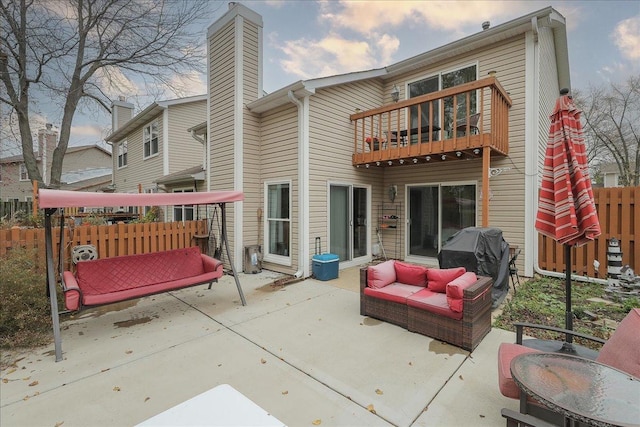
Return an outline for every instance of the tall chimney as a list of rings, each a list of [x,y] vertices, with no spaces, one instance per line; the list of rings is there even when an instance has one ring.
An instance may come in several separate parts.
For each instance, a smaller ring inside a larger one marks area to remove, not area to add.
[[[112,101],[111,110],[112,108],[112,127],[111,131],[114,132],[122,126],[127,122],[133,118],[134,105],[132,103],[126,102],[126,97],[120,95],[117,101]]]
[[[38,130],[38,153],[37,158],[41,163],[42,177],[47,185],[49,182],[49,171],[51,167],[53,156],[53,152],[57,145],[58,131],[53,129],[53,125],[50,123],[45,123],[45,129]]]

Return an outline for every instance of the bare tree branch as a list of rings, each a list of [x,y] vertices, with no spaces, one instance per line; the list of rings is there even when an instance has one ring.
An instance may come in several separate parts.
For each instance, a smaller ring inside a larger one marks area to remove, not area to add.
[[[116,71],[125,79],[134,80],[144,76],[161,85],[168,85],[174,75],[200,70],[204,63],[204,56],[199,47],[204,38],[197,25],[210,16],[211,3],[206,0],[175,1],[165,0],[0,0],[0,78],[4,90],[0,102],[8,104],[15,113],[20,131],[21,146],[30,179],[44,182],[36,163],[30,120],[32,103],[46,98],[47,102],[59,105],[62,112],[58,145],[54,151],[49,186],[59,187],[63,159],[69,143],[73,118],[83,99],[108,110],[111,101],[108,95],[114,84],[110,74]]]

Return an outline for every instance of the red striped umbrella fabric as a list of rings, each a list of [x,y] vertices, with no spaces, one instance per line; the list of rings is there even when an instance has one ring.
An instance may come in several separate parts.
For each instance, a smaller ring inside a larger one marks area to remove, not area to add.
[[[591,182],[588,171],[586,151],[580,118],[581,112],[568,94],[557,99],[554,111],[552,115],[548,143],[544,163],[535,227],[539,232],[552,238],[562,244],[580,246],[592,240],[601,234],[601,230],[595,206]]]
[[[599,236],[601,232],[588,170],[586,152],[580,117],[581,113],[576,107],[571,97],[567,95],[568,91],[563,89],[550,118],[551,122],[543,169],[538,210],[536,218],[535,227],[539,232],[552,238],[565,246],[565,290],[566,294],[565,325],[566,330],[573,330],[573,315],[571,307],[571,246],[581,246]],[[579,355],[572,343],[574,337],[570,334],[566,334],[565,343],[560,351]]]

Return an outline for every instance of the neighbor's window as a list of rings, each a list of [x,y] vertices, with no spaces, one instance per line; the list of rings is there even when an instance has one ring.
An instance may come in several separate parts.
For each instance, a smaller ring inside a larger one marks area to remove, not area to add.
[[[174,215],[173,216],[173,221],[190,221],[194,220],[194,205],[175,205],[173,211]],[[195,191],[192,189],[180,189],[176,190],[173,190],[174,193],[193,192]]]
[[[21,162],[19,171],[20,175],[20,181],[26,181],[29,179],[28,176],[28,172],[25,164]]]
[[[124,141],[119,144],[118,145],[118,168],[122,168],[126,166],[127,166],[128,158],[127,160],[128,152],[128,145],[127,141]]]
[[[291,203],[290,196],[290,182],[268,183],[266,185],[266,242],[267,254],[282,257],[290,257],[290,231],[291,227],[290,208]]]
[[[144,154],[144,158],[146,158],[158,154],[158,126],[156,121],[148,125],[144,128],[143,137]]]

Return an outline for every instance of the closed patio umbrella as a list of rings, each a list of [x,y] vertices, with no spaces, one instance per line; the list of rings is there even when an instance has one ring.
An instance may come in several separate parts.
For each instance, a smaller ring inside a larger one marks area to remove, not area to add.
[[[577,108],[567,90],[563,88],[553,111],[545,157],[535,227],[541,233],[552,238],[565,246],[566,274],[565,284],[566,292],[566,329],[573,330],[571,303],[571,247],[583,245],[601,234],[600,226],[595,206],[587,164],[586,152],[580,119],[581,112]],[[562,347],[567,351],[573,351],[572,336],[566,335],[566,344]]]

